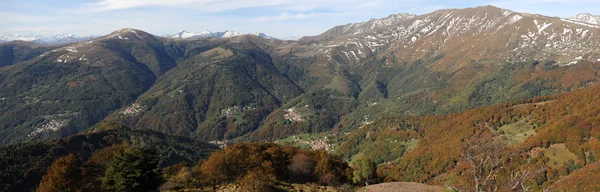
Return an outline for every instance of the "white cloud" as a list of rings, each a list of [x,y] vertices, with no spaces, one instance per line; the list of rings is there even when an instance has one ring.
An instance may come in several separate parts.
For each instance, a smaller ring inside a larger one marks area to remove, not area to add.
[[[96,2],[80,5],[76,11],[80,13],[88,13],[144,7],[167,7],[191,9],[206,12],[217,12],[229,10],[234,10],[243,8],[264,7],[272,7],[283,11],[302,12],[311,10],[326,9],[337,11],[338,10],[345,10],[360,9],[364,10],[369,7],[378,8],[389,8],[390,5],[398,5],[402,3],[416,1],[404,0],[372,0],[368,1],[360,0],[97,0]],[[418,0],[416,2],[423,1]]]
[[[306,19],[324,15],[325,14],[302,14],[304,13],[291,14],[286,12],[282,12],[279,16],[264,16],[255,18],[252,20],[256,22],[275,21],[295,20],[302,19]]]
[[[296,1],[280,0],[272,0],[268,1],[262,0],[102,0],[97,2],[85,4],[80,7],[80,12],[84,13],[87,12],[97,12],[126,9],[142,7],[165,7],[186,8],[190,8],[206,12],[217,12],[227,10],[233,10],[243,8],[255,7],[278,6],[291,4]],[[311,0],[299,0],[302,1],[313,1]]]

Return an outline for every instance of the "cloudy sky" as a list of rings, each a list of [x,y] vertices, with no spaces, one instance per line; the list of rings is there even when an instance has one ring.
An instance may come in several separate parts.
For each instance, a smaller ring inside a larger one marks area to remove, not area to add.
[[[296,36],[316,35],[334,26],[348,23],[365,21],[374,18],[380,18],[396,13],[404,13],[423,14],[440,9],[474,7],[488,4],[521,12],[535,13],[551,16],[567,17],[583,12],[600,14],[600,0],[458,0],[454,1],[438,0],[0,0],[0,34],[26,33],[31,32],[46,35],[62,33],[71,33],[79,35],[99,35],[106,34],[121,28],[137,28],[158,35],[173,34],[182,29],[190,31],[217,31],[232,30],[245,33],[250,32],[263,32],[269,35],[282,38]]]

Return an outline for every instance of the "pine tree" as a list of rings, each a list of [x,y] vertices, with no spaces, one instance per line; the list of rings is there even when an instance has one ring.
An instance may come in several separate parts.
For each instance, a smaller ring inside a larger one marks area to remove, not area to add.
[[[153,150],[136,147],[132,146],[123,150],[115,155],[109,164],[102,181],[102,187],[111,191],[127,192],[142,191],[155,191],[161,184],[160,174],[158,172],[158,159],[155,151]]]

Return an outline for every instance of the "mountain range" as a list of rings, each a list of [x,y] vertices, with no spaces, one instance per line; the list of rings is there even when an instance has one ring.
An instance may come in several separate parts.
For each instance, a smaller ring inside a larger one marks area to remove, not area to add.
[[[97,38],[102,36],[95,35],[82,37],[72,34],[60,34],[48,36],[39,35],[32,33],[26,33],[24,34],[12,34],[0,35],[0,42],[21,41],[26,41],[41,44],[66,44],[87,41]],[[242,35],[246,35],[244,34],[233,31],[215,32],[206,31],[195,33],[197,32],[190,32],[182,30],[176,34],[170,35],[165,35],[165,37],[181,39],[191,38],[189,39],[208,38],[228,38]],[[253,35],[268,39],[277,39],[262,33],[257,32],[255,33],[248,33],[248,35]],[[285,40],[296,40],[296,37],[290,37]]]
[[[229,31],[221,33],[193,33],[182,31],[175,36],[192,40],[158,37],[136,29],[123,29],[93,40],[68,45],[46,46],[16,42],[2,43],[2,68],[0,78],[3,91],[0,95],[3,116],[0,130],[4,132],[2,143],[18,142],[46,135],[70,135],[81,131],[102,120],[118,122],[135,127],[144,127],[173,134],[190,135],[207,140],[239,139],[244,140],[268,140],[304,132],[321,132],[336,129],[351,131],[380,116],[412,116],[446,114],[472,108],[521,99],[559,93],[586,86],[598,80],[595,75],[573,75],[580,63],[600,61],[598,26],[559,18],[521,13],[490,6],[475,8],[442,10],[422,15],[400,14],[377,20],[335,27],[318,36],[301,38],[297,41],[274,41],[254,35],[242,35]],[[231,37],[195,40],[203,34]]]
[[[168,35],[165,37],[180,39],[189,39],[210,38],[229,38],[237,36],[245,35],[247,34],[237,33],[239,32],[231,31],[227,30],[223,32],[212,32],[208,31],[198,32],[189,32],[185,30],[182,30],[176,34],[172,35]],[[264,38],[269,39],[276,39],[276,38],[265,35],[267,34],[257,32],[255,33],[248,33],[247,35],[253,35]]]
[[[19,41],[27,41],[36,43],[41,44],[64,44],[80,42],[90,40],[101,36],[92,36],[80,37],[76,35],[72,34],[60,34],[49,36],[45,36],[33,34],[11,34],[7,35],[0,35],[0,42]]]
[[[381,164],[379,172],[388,180],[424,182],[460,186],[459,178],[468,177],[466,169],[468,161],[461,158],[460,145],[485,136],[505,139],[512,159],[505,162],[521,162],[522,157],[539,156],[532,164],[545,168],[544,177],[528,183],[533,189],[560,188],[559,180],[580,168],[586,173],[596,169],[593,163],[599,154],[597,116],[600,112],[595,104],[600,77],[600,27],[592,15],[582,14],[568,19],[516,12],[492,6],[440,10],[421,15],[397,14],[360,23],[337,26],[317,36],[302,37],[296,41],[283,41],[260,34],[241,34],[229,31],[219,33],[182,31],[167,37],[160,37],[135,29],[122,29],[101,37],[71,44],[47,45],[18,41],[0,43],[0,146],[67,136],[90,131],[93,125],[109,123],[219,143],[253,141],[297,141],[302,134],[327,135],[317,141],[336,141],[335,146],[323,146],[350,160],[365,155]],[[568,157],[559,158],[549,152]]]

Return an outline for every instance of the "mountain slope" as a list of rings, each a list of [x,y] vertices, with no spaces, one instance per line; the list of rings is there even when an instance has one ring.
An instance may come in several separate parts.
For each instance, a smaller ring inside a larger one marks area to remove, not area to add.
[[[278,107],[301,94],[302,90],[286,77],[281,74],[273,64],[269,55],[253,43],[262,39],[250,36],[241,36],[225,40],[179,42],[185,44],[188,49],[179,62],[178,66],[159,78],[155,85],[128,108],[112,115],[119,121],[129,125],[164,131],[168,133],[188,135],[193,133],[200,138],[209,140],[222,139],[231,139],[245,134],[252,131],[258,127],[263,118]],[[127,109],[137,108],[136,112],[128,113]]]
[[[44,53],[50,50],[59,47],[57,46],[50,46],[40,45],[32,43],[21,41],[13,41],[15,42],[4,43],[0,43],[0,67],[8,66],[31,59]]]
[[[358,23],[354,23],[338,26],[335,27],[317,36],[313,37],[304,37],[299,40],[301,41],[318,41],[332,38],[341,36],[354,35],[367,32],[373,31],[379,28],[389,27],[397,24],[402,21],[410,19],[416,16],[416,15],[404,13],[398,14],[393,14],[385,18],[377,19],[372,19],[366,22]]]
[[[164,50],[162,43],[150,35],[139,31],[125,29],[99,39],[83,43],[73,44],[53,49],[31,59],[6,67],[0,68],[0,86],[3,91],[0,94],[0,113],[4,114],[0,118],[1,144],[20,142],[31,139],[70,135],[78,133],[105,118],[108,113],[128,104],[152,86],[157,77],[176,64]]]

